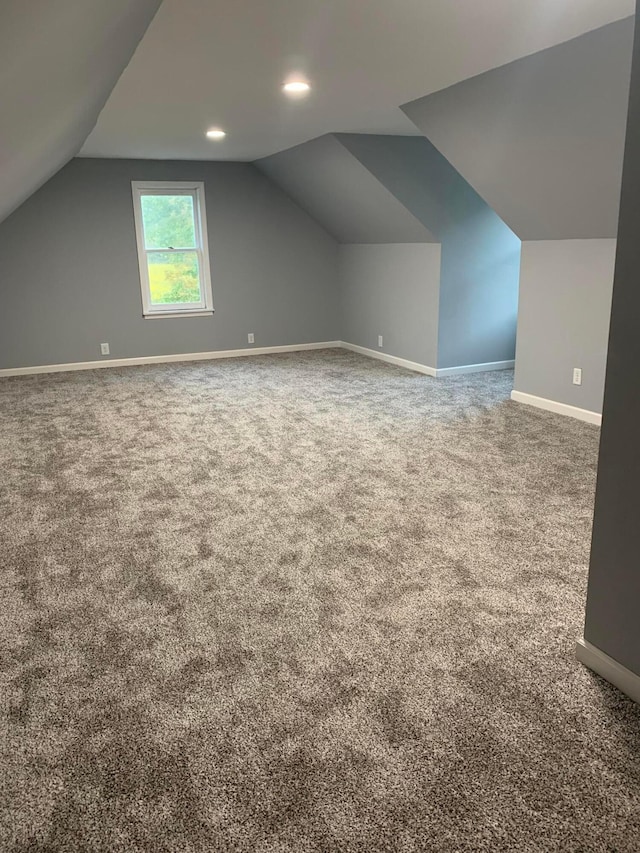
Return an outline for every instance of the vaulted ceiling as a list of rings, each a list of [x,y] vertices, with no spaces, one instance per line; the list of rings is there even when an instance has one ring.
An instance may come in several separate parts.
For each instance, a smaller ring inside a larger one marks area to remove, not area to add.
[[[523,240],[616,237],[635,18],[627,18],[567,42],[488,72],[406,105],[403,111]]]
[[[624,18],[634,12],[634,0],[399,0],[213,0],[4,0],[0,5],[0,221],[73,156],[256,160],[329,133],[421,134],[420,122],[413,123],[400,106],[512,61]],[[294,71],[310,78],[312,93],[306,100],[291,102],[281,94],[282,81]],[[223,142],[211,142],[203,135],[211,125],[221,125],[229,133]],[[381,193],[360,175],[363,193]],[[411,231],[410,219],[403,217],[403,234]],[[392,227],[397,210],[380,227]],[[388,213],[395,204],[386,197]]]
[[[5,217],[77,153],[95,124],[101,110],[162,0],[27,0],[4,0],[0,5],[0,221]]]
[[[415,243],[436,242],[437,238],[392,193],[389,189],[346,148],[333,134],[319,138],[258,161],[256,165],[287,192],[290,197],[306,210],[331,234],[341,243]]]
[[[85,156],[255,160],[328,133],[351,132],[407,134],[419,132],[400,110],[400,105],[633,13],[635,0],[388,0],[165,0],[141,44],[113,92],[82,152]],[[294,71],[308,76],[314,88],[308,99],[291,103],[281,93],[282,80]],[[207,128],[218,124],[229,133],[225,141],[212,143],[204,135]]]

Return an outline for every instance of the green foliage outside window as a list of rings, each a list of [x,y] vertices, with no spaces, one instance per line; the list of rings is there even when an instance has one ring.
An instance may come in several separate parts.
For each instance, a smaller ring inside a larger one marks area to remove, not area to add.
[[[144,229],[145,247],[149,250],[196,248],[196,241],[193,199],[191,195],[150,195],[142,195],[141,201]],[[201,298],[197,252],[173,252],[151,251],[148,256],[151,299],[153,304],[174,304],[199,302]]]
[[[166,195],[142,195],[141,202],[144,226],[145,248],[150,249],[183,248],[195,248],[196,244],[193,199],[191,195]]]
[[[149,276],[152,304],[193,303],[201,300],[198,259],[196,252],[172,253],[157,253],[149,254]]]

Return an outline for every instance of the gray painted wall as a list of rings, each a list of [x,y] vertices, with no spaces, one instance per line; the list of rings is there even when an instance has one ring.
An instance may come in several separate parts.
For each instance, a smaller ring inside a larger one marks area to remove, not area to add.
[[[442,242],[437,368],[509,360],[514,359],[520,256],[520,241],[428,140],[416,137],[340,134],[336,137]]]
[[[383,352],[433,367],[437,361],[438,309],[440,282],[440,246],[436,244],[397,244],[393,245],[345,245],[340,247],[340,266],[342,321],[341,340],[378,350],[378,335],[383,335]]]
[[[616,237],[634,19],[628,18],[460,83],[402,107],[406,114],[515,232],[524,240]]]
[[[514,389],[519,391],[600,413],[602,406],[616,246],[615,239],[523,242]],[[582,367],[583,384],[579,387],[572,384],[573,367]]]
[[[516,354],[515,390],[596,412],[602,412],[604,385],[616,246],[616,240],[544,240],[522,243],[522,267],[520,279],[520,305],[518,313],[518,339]],[[582,385],[573,385],[573,367],[582,367]]]
[[[637,387],[640,367],[640,245],[638,234],[640,219],[640,27],[640,7],[637,18],[628,124],[612,308],[592,546],[588,590],[585,638],[640,677],[640,525],[637,520],[640,492],[640,444],[638,437],[640,418],[640,394]]]
[[[417,219],[332,135],[328,135],[256,162],[257,166],[283,189],[341,243],[420,243],[437,241],[424,224]]]
[[[206,351],[247,347],[247,332],[254,331],[256,347],[334,340],[338,337],[338,246],[334,239],[251,164],[74,159],[0,226],[0,368],[99,360],[99,343],[109,341],[113,358]],[[215,313],[213,317],[143,319],[130,181],[134,180],[203,180],[205,184]]]

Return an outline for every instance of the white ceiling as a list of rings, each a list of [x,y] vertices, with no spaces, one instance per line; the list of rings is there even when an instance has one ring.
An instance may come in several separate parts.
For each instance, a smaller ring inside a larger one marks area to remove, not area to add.
[[[418,133],[399,106],[450,85],[634,13],[635,0],[317,0],[165,0],[115,89],[81,152],[83,156],[150,158],[255,160],[330,132]],[[296,70],[309,76],[314,88],[306,101],[289,102],[279,89],[285,77]],[[210,142],[203,133],[213,125],[225,128],[229,136],[222,142]]]

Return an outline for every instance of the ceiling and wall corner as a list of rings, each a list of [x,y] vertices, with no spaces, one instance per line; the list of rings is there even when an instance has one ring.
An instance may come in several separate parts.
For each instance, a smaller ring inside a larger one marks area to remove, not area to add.
[[[157,10],[162,0],[78,0],[4,0],[0,13],[0,221],[10,213],[79,152],[118,79]]]
[[[253,161],[335,132],[410,134],[421,133],[399,107],[478,74],[624,18],[634,11],[634,0],[575,0],[567,4],[552,0],[459,0],[454,9],[449,0],[408,0],[391,6],[386,0],[368,0],[366,16],[362,14],[362,0],[269,0],[246,0],[241,5],[233,0],[68,0],[4,0],[0,16],[0,219],[9,213],[74,155],[111,158],[234,160]],[[312,82],[310,97],[294,103],[282,95],[282,82],[293,72],[300,72]],[[212,142],[204,134],[213,125],[227,130],[224,140]]]
[[[437,238],[333,135],[328,135],[256,162],[257,167],[288,193],[290,197],[314,217],[339,242],[345,244],[373,244],[437,242]]]
[[[431,143],[423,137],[358,134],[339,134],[335,137],[418,219],[442,242],[440,283],[437,368],[510,360],[514,359],[521,241]]]
[[[519,58],[567,40],[633,13],[635,0],[466,0],[403,0],[399,4],[381,0],[245,0],[165,0],[102,113],[82,152],[83,156],[176,159],[257,160],[331,132],[419,134],[399,106]],[[294,72],[302,73],[312,84],[310,97],[294,103],[283,96],[281,85]],[[210,125],[228,131],[224,141],[212,144],[204,135]]]
[[[495,69],[404,106],[404,112],[504,220],[524,240],[610,238],[616,235],[628,99],[634,20],[629,17],[562,44]]]

